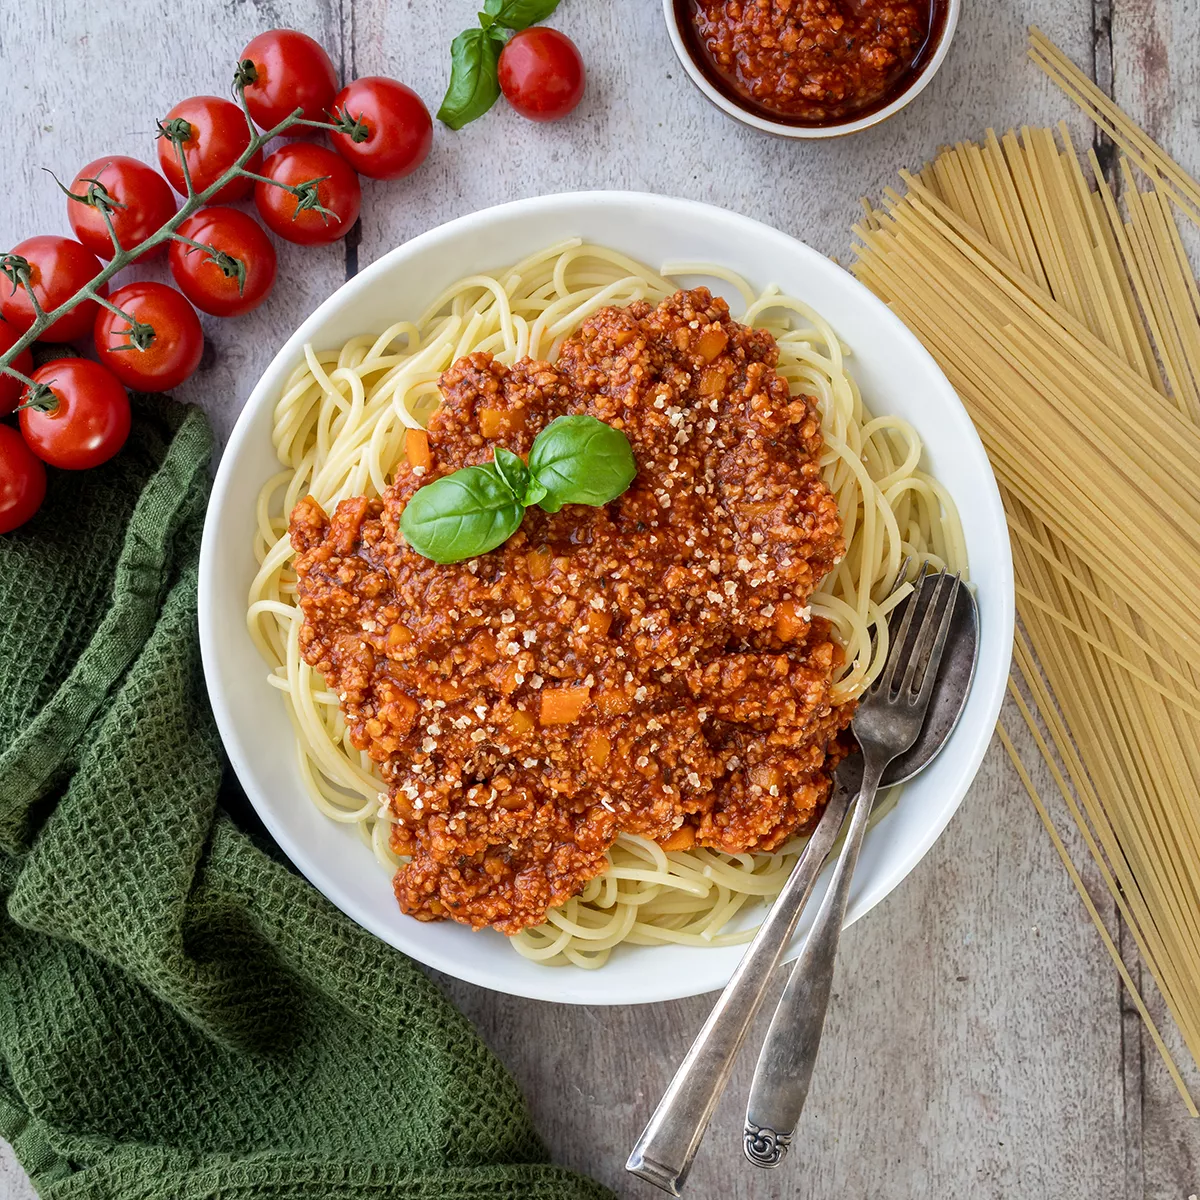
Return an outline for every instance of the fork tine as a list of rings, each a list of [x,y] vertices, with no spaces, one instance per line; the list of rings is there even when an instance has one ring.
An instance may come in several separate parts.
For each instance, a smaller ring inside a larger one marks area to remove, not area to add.
[[[960,584],[960,576],[957,572],[953,577],[946,604],[925,668],[919,691],[915,701],[916,706],[922,708],[928,703],[938,672],[942,656],[956,609],[957,594]]]
[[[907,572],[912,562],[912,555],[906,555],[900,567],[892,588],[889,592],[889,596],[893,594],[907,582]]]
[[[928,575],[924,575],[914,585],[914,591],[909,599],[899,630],[890,645],[887,661],[872,690],[890,694],[896,674],[904,657],[903,650],[916,609],[921,606],[921,598]]]
[[[903,667],[903,677],[897,690],[902,695],[909,693],[915,686],[919,689],[924,670],[923,666],[933,642],[938,623],[939,605],[948,576],[944,570],[931,578],[935,581],[924,608],[919,629],[913,642],[912,650],[906,657]],[[897,671],[901,670],[898,663]]]

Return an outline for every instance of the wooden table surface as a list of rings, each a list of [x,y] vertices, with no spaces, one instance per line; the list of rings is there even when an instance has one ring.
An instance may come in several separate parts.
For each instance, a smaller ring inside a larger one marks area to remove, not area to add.
[[[805,1118],[786,1168],[768,1175],[744,1163],[738,1139],[754,1053],[746,1053],[698,1158],[687,1194],[695,1200],[1019,1197],[1023,1200],[1185,1200],[1200,1190],[1200,1124],[1188,1118],[1002,749],[994,742],[977,780],[949,829],[909,878],[845,938],[826,1037]],[[449,218],[516,197],[578,189],[627,188],[696,197],[760,218],[844,260],[860,194],[878,195],[902,166],[916,168],[946,142],[979,136],[990,125],[1049,124],[1065,117],[1086,140],[1092,134],[1024,56],[1026,25],[1035,20],[1187,167],[1200,174],[1200,0],[967,0],[955,43],[939,75],[909,109],[881,127],[834,143],[793,144],[743,129],[706,104],[674,62],[657,0],[565,0],[553,23],[577,40],[590,70],[588,96],[573,118],[552,126],[532,126],[501,105],[458,135],[439,126],[432,158],[408,181],[367,185],[357,244],[311,249],[280,245],[280,284],[264,308],[238,321],[205,321],[212,352],[178,397],[204,405],[224,439],[255,379],[290,331],[350,274],[392,247]],[[250,36],[273,24],[305,29],[326,44],[344,76],[384,73],[409,82],[435,110],[446,82],[450,38],[475,18],[473,0],[184,0],[174,5],[40,0],[0,6],[0,42],[10,104],[0,131],[5,171],[0,242],[67,229],[62,203],[42,165],[67,179],[86,161],[108,152],[153,158],[152,121],[191,93],[225,94],[231,61]],[[445,989],[519,1079],[557,1160],[595,1175],[626,1197],[657,1195],[622,1172],[626,1154],[711,1004],[711,997],[626,1009],[564,1007],[512,999],[446,979]],[[0,1198],[33,1195],[4,1146]],[[1116,937],[1123,933],[1099,880],[1084,872]],[[1186,1078],[1200,1097],[1200,1075],[1188,1061]],[[1147,998],[1157,1017],[1163,1006],[1147,979]],[[1167,1017],[1167,1041],[1187,1059]]]

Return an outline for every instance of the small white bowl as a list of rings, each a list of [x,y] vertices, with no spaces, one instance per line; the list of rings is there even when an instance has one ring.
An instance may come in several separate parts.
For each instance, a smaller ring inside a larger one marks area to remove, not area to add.
[[[394,249],[338,289],[289,338],[258,382],[241,413],[217,472],[205,525],[199,579],[199,629],[206,681],[218,727],[240,782],[271,834],[304,875],[347,915],[385,941],[439,971],[509,994],[565,1003],[622,1004],[659,1001],[709,992],[725,986],[744,948],[620,947],[600,970],[541,966],[518,956],[501,934],[448,922],[423,923],[399,912],[389,878],[354,829],[332,823],[308,800],[299,773],[292,725],[245,627],[247,593],[257,568],[252,551],[256,499],[263,483],[280,470],[271,439],[273,408],[308,342],[321,351],[419,314],[448,284],[468,274],[498,269],[563,239],[578,235],[656,266],[666,260],[711,262],[733,269],[759,289],[773,283],[819,310],[852,351],[848,363],[875,415],[896,414],[911,422],[925,442],[927,465],[957,502],[980,609],[980,655],[976,677],[961,721],[941,754],[867,835],[854,878],[847,922],[855,920],[884,898],[917,864],[959,807],[991,738],[1008,677],[1014,622],[1014,586],[1008,534],[999,493],[980,439],[952,387],[918,340],[883,303],[838,265],[793,238],[758,222],[706,204],[640,193],[592,192],[519,200],[451,221]],[[735,290],[716,280],[685,280],[706,283],[741,309]],[[819,882],[807,913],[816,913],[828,875]],[[788,955],[794,956],[811,920],[805,919]]]
[[[939,69],[947,54],[955,33],[963,0],[947,0],[947,12],[937,45],[932,56],[903,92],[886,105],[863,116],[826,125],[800,125],[770,119],[742,105],[716,88],[705,75],[690,50],[685,33],[680,27],[675,0],[663,0],[663,9],[669,35],[680,63],[692,81],[710,102],[730,116],[746,125],[779,136],[798,139],[827,139],[845,136],[877,125],[895,114],[921,93]]]

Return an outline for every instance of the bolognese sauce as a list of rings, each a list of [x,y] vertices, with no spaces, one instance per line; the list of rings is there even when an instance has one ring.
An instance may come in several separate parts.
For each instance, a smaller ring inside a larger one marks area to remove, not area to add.
[[[923,68],[946,20],[943,0],[675,0],[679,22],[695,58],[712,83],[741,104],[761,111],[769,118],[797,124],[821,125],[839,122],[877,110],[901,92]]]
[[[809,614],[808,599],[845,550],[837,502],[821,479],[819,418],[811,398],[794,395],[775,369],[778,351],[771,334],[732,321],[724,301],[698,289],[678,293],[655,308],[645,302],[598,311],[562,346],[556,363],[522,360],[509,369],[484,352],[470,354],[444,373],[421,464],[402,463],[381,499],[345,499],[328,515],[310,497],[297,504],[290,523],[302,613],[301,653],[338,695],[353,744],[379,763],[388,788],[395,852],[408,857],[393,883],[402,910],[424,920],[447,918],[512,933],[538,922],[606,868],[606,852],[621,831],[641,834],[669,850],[705,845],[729,852],[770,851],[813,824],[825,805],[852,705],[832,703],[829,688],[842,656],[826,622]],[[398,523],[416,489],[458,469],[491,461],[498,445],[527,457],[535,435],[556,416],[585,412],[625,432],[639,469],[629,490],[602,508],[568,505],[553,515],[531,507],[513,538],[489,554],[438,566],[406,545]]]

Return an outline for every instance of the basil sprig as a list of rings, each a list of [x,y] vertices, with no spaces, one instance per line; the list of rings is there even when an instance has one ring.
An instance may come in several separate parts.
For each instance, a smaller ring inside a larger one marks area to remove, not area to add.
[[[451,48],[452,71],[447,91],[437,114],[440,120],[455,131],[486,113],[499,97],[498,64],[500,52],[509,36],[551,16],[560,0],[487,0],[479,15],[479,26],[466,29],[454,39]]]
[[[401,515],[400,528],[412,549],[437,563],[449,564],[489,552],[505,542],[519,528],[526,508],[535,504],[553,514],[565,504],[604,505],[623,493],[636,476],[636,466],[628,438],[620,431],[586,414],[558,417],[535,438],[528,465],[507,448],[497,448],[492,463],[462,469],[416,490]]]

